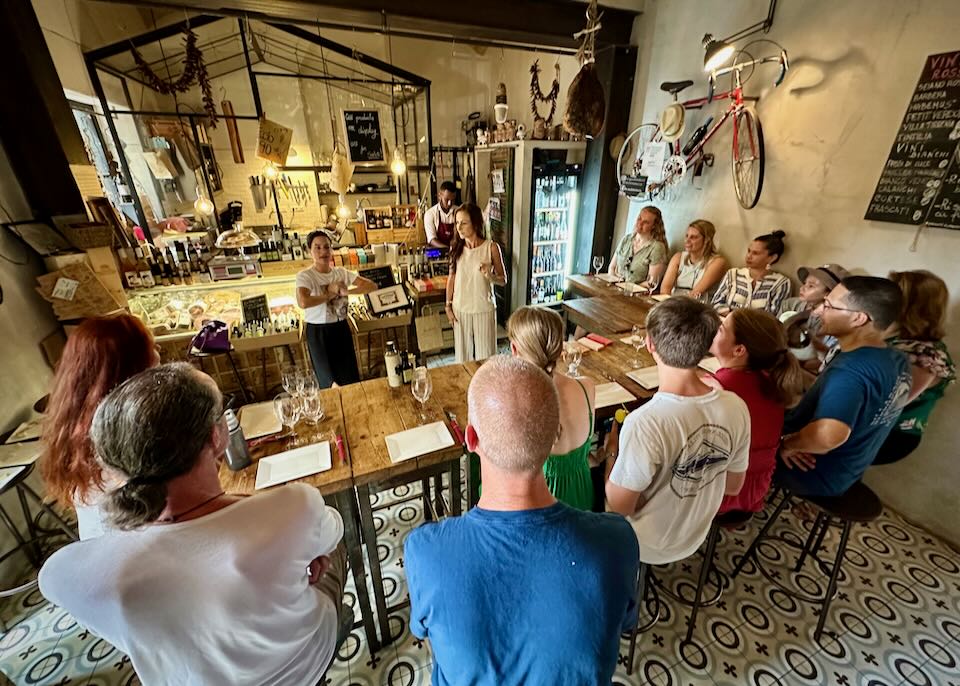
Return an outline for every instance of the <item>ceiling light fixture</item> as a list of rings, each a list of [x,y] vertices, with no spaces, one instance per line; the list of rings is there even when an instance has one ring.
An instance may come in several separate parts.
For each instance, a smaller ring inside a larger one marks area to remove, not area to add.
[[[702,40],[702,44],[704,51],[704,71],[709,73],[721,68],[735,53],[734,43],[748,36],[761,32],[768,33],[773,23],[777,0],[770,0],[766,18],[723,39],[717,39],[710,33],[705,34]]]

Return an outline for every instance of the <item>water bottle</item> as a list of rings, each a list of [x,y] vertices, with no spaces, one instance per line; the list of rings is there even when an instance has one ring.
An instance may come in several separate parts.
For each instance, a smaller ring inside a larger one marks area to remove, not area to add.
[[[226,419],[229,432],[229,439],[226,450],[226,458],[228,467],[233,471],[238,471],[250,465],[252,462],[244,435],[238,419],[232,409],[227,409],[224,414]]]

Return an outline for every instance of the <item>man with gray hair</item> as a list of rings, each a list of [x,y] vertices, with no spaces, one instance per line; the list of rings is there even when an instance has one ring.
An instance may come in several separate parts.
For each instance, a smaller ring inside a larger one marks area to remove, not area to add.
[[[217,471],[228,440],[221,394],[213,380],[185,363],[164,365],[138,374],[114,389],[98,406],[90,432],[98,455],[118,486],[105,495],[116,531],[60,549],[44,564],[38,581],[44,597],[67,610],[79,623],[128,654],[143,684],[314,684],[322,677],[333,657],[338,634],[338,613],[352,624],[352,612],[341,613],[345,558],[340,541],[344,527],[338,512],[326,506],[319,492],[303,484],[288,485],[246,499],[223,493]]]
[[[434,658],[433,685],[453,684],[610,684],[616,664],[620,634],[636,622],[634,595],[639,564],[637,542],[627,522],[618,515],[582,512],[557,501],[549,492],[542,468],[559,431],[559,401],[553,382],[544,371],[518,357],[490,357],[474,376],[468,391],[469,423],[466,429],[466,446],[480,456],[483,489],[479,504],[464,516],[421,526],[406,537],[404,558],[411,603],[410,629],[416,636],[430,639]]]
[[[734,495],[740,492],[748,465],[750,437],[750,417],[745,403],[732,392],[714,389],[701,382],[696,367],[708,351],[721,322],[713,308],[683,295],[657,304],[646,317],[646,345],[657,363],[660,387],[652,399],[626,417],[620,436],[619,452],[605,488],[610,509],[628,517],[638,537],[641,561],[650,564],[664,564],[691,556],[704,541],[724,495]]]

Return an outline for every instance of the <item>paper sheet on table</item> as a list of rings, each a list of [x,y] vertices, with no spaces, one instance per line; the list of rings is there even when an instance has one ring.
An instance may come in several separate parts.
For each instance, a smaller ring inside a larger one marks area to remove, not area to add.
[[[0,445],[0,467],[6,467],[16,465],[26,465],[33,464],[40,456],[42,449],[40,442],[35,441],[12,444],[8,444]]]
[[[9,444],[38,439],[41,434],[43,415],[38,414],[20,424],[5,442]]]
[[[253,404],[242,407],[240,414],[240,423],[245,438],[249,440],[268,435],[279,433],[282,429],[282,425],[274,410],[274,405],[272,401]]]
[[[612,382],[596,386],[596,403],[595,410],[613,405],[618,405],[624,403],[632,402],[636,397],[618,383]]]
[[[597,276],[598,279],[604,281],[608,283],[617,283],[623,280],[617,274],[603,273]]]
[[[634,347],[635,343],[634,344],[633,336],[632,335],[620,339],[621,342],[632,347]],[[644,334],[645,336],[645,331]]]
[[[715,357],[707,357],[700,361],[698,366],[703,369],[711,373],[715,373],[721,367],[719,360]]]
[[[324,442],[310,445],[276,454],[259,460],[255,485],[255,489],[261,489],[329,470],[332,466],[331,457],[331,450],[329,440]]]
[[[396,463],[454,445],[454,440],[446,426],[442,421],[438,421],[384,437],[392,463]]]
[[[658,294],[651,296],[655,301],[660,302],[664,301],[670,298],[671,296],[667,294]]]
[[[628,377],[636,382],[644,388],[649,390],[656,389],[659,385],[659,376],[657,366],[652,366],[632,371],[627,373]]]
[[[0,468],[0,491],[4,488],[27,468],[26,466],[20,466],[18,467],[6,467]]]
[[[575,341],[583,347],[593,351],[598,351],[602,350],[606,346],[585,336]]]
[[[615,284],[617,287],[629,294],[640,293],[648,293],[648,288],[638,284],[634,284],[629,282],[623,282]]]

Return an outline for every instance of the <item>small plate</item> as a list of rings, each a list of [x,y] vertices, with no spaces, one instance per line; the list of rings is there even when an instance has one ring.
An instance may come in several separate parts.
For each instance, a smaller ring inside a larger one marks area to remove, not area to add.
[[[326,471],[332,467],[330,441],[325,441],[320,443],[298,448],[260,459],[258,463],[255,490],[265,488]]]
[[[596,404],[595,409],[600,409],[609,406],[632,402],[636,398],[619,383],[611,382],[596,386]]]
[[[242,406],[240,413],[240,425],[247,440],[278,433],[282,430],[282,425],[274,410],[274,405],[271,401]]]
[[[659,384],[659,376],[657,366],[652,366],[628,372],[627,376],[644,388],[650,390],[658,388]]]
[[[443,422],[438,421],[384,437],[391,461],[396,463],[452,446],[456,443]]]

